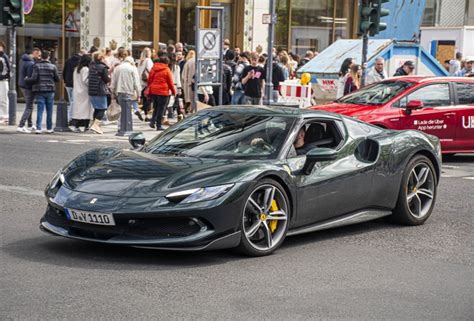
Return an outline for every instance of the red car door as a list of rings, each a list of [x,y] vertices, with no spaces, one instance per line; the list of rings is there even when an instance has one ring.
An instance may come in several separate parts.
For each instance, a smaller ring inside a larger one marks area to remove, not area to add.
[[[401,129],[410,129],[419,130],[438,137],[441,141],[443,152],[453,150],[456,131],[456,114],[453,103],[453,95],[448,82],[445,83],[431,83],[415,89],[403,97],[399,102],[400,109]],[[422,102],[423,106],[419,109],[411,110],[411,113],[406,111],[406,106],[411,101],[417,101]]]
[[[474,81],[467,82],[460,82],[454,82],[454,84],[456,95],[456,100],[457,106],[456,110],[457,116],[457,122],[455,139],[456,145],[456,150],[460,152],[474,152]]]

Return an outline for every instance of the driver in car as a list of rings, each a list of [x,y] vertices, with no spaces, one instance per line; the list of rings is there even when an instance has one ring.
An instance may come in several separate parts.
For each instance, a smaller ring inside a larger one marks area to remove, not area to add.
[[[303,126],[298,132],[297,136],[293,145],[298,156],[303,155],[304,155],[310,150],[316,147],[317,147],[316,143],[305,143],[305,127]]]

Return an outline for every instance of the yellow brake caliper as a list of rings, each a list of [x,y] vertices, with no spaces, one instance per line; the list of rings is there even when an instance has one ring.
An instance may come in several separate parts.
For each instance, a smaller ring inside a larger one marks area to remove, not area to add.
[[[276,230],[278,222],[277,220],[273,220],[269,222],[269,226],[272,233]],[[271,212],[273,212],[278,211],[278,207],[276,201],[274,200],[272,200],[271,209],[270,208]]]

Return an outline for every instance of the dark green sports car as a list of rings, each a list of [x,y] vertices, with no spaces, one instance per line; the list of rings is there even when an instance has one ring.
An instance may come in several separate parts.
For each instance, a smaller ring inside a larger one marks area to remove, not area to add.
[[[131,135],[132,150],[109,148],[91,150],[79,156],[58,172],[47,186],[45,192],[48,205],[40,224],[42,231],[74,239],[114,244],[175,250],[205,250],[237,247],[243,253],[254,256],[268,255],[281,245],[287,236],[371,220],[390,215],[399,222],[410,225],[424,224],[434,207],[440,175],[441,153],[439,139],[417,131],[399,131],[385,130],[348,117],[330,113],[281,107],[228,106],[206,109],[171,127],[146,144],[142,133]]]

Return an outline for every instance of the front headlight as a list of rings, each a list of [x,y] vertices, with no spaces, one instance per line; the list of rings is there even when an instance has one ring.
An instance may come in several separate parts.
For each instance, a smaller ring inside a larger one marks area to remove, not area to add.
[[[199,188],[176,192],[166,195],[166,197],[169,201],[182,204],[192,203],[202,201],[206,201],[218,198],[222,196],[228,192],[235,184],[227,184],[223,185],[209,187]]]
[[[57,170],[59,171],[54,175],[49,184],[51,189],[54,189],[57,185],[59,182],[64,183],[65,178],[64,177],[61,170]]]

